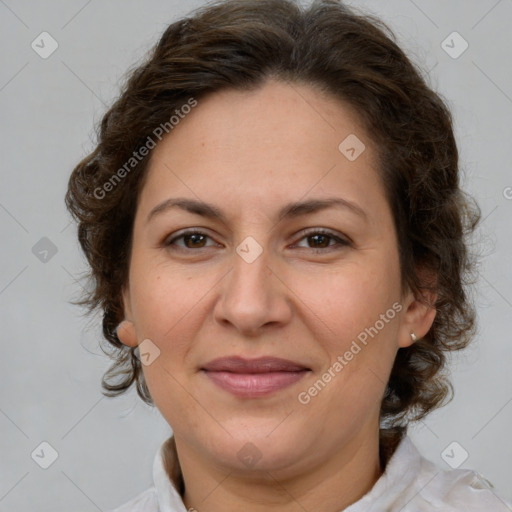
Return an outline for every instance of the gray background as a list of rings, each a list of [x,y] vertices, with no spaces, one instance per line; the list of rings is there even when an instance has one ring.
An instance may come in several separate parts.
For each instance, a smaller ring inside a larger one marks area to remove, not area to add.
[[[2,240],[0,275],[0,315],[2,338],[0,409],[0,511],[60,511],[91,512],[117,507],[152,485],[151,468],[155,452],[171,431],[157,410],[142,404],[134,391],[118,399],[102,398],[99,381],[109,362],[99,348],[100,316],[86,320],[68,301],[79,296],[77,277],[85,268],[63,200],[69,175],[75,164],[93,148],[93,126],[116,95],[123,73],[155,43],[167,25],[204,1],[50,0],[35,3],[27,0],[0,0],[0,35],[2,54],[0,70],[1,156],[0,220]],[[403,48],[430,74],[430,84],[446,98],[453,110],[467,189],[477,197],[485,219],[479,231],[480,243],[476,249],[484,253],[475,297],[479,312],[479,333],[472,347],[452,360],[455,400],[412,429],[411,436],[423,454],[444,469],[449,469],[440,454],[455,440],[470,454],[461,467],[476,469],[492,482],[503,499],[512,500],[512,391],[511,362],[512,275],[510,271],[512,199],[511,144],[512,84],[512,37],[510,31],[512,0],[414,0],[364,1],[349,2],[382,17],[395,31]],[[60,46],[48,59],[42,59],[30,46],[43,30],[49,32]],[[59,458],[47,469],[40,468],[30,456],[43,440],[55,448]],[[469,43],[469,48],[455,60],[440,45],[455,30]],[[38,243],[45,236],[52,242],[58,252],[44,256]]]

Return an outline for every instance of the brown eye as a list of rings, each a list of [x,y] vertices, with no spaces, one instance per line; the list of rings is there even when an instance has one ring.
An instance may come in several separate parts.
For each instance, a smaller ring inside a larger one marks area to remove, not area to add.
[[[323,234],[317,234],[315,235],[311,235],[307,237],[308,241],[314,240],[315,248],[324,248],[329,246],[330,245],[329,241],[333,238]]]
[[[164,244],[167,246],[174,246],[180,249],[186,250],[189,249],[201,249],[207,247],[205,244],[206,240],[210,238],[209,236],[202,232],[198,231],[186,231],[175,237],[171,239]],[[175,243],[179,240],[183,240],[183,246]]]
[[[296,245],[296,247],[310,249],[320,252],[326,252],[332,249],[335,249],[351,245],[349,241],[329,231],[321,230],[315,230],[304,234],[301,240],[306,240],[308,245],[307,247]],[[211,246],[206,245],[207,240],[212,238],[200,231],[189,230],[178,235],[165,242],[165,246],[184,251],[198,249],[204,249]],[[183,243],[176,243],[179,241],[183,241]]]
[[[307,248],[318,250],[322,252],[323,249],[338,248],[351,245],[349,241],[329,231],[321,230],[314,230],[316,231],[311,231],[305,234],[301,240],[307,240],[308,246]]]

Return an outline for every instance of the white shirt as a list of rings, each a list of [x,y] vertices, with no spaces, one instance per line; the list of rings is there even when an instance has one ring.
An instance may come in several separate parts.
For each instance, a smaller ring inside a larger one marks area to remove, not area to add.
[[[341,512],[431,512],[435,511],[450,512],[511,512],[512,507],[494,493],[491,484],[474,471],[461,469],[443,470],[422,456],[414,445],[409,437],[405,435],[387,464],[385,471],[366,495]],[[154,485],[124,505],[109,512],[188,512],[181,497],[169,478],[164,468],[163,457],[163,443],[155,457],[153,467],[153,477]]]

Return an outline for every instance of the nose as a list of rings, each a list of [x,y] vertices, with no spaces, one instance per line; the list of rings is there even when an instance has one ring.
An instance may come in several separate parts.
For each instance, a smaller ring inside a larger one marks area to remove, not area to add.
[[[292,314],[292,304],[291,297],[293,293],[287,285],[284,273],[275,262],[270,261],[268,252],[265,248],[262,253],[252,262],[247,261],[237,253],[233,254],[233,268],[221,282],[219,295],[214,310],[215,320],[238,330],[240,334],[247,336],[255,336],[271,326],[282,326],[290,321]]]

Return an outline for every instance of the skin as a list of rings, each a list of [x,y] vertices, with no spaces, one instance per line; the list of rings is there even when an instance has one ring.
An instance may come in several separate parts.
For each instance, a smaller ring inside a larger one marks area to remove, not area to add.
[[[126,318],[117,334],[123,343],[132,347],[149,338],[161,353],[143,372],[154,402],[173,430],[186,488],[184,504],[199,510],[294,511],[313,510],[325,512],[340,511],[366,494],[383,473],[379,463],[379,408],[397,350],[412,343],[410,332],[422,338],[431,326],[436,313],[408,292],[402,296],[397,239],[392,216],[375,163],[376,151],[351,107],[308,86],[271,80],[252,92],[224,90],[200,100],[197,107],[153,150],[146,180],[137,205],[128,284],[122,292]],[[219,356],[241,355],[251,358],[270,355],[301,362],[312,369],[302,380],[271,395],[254,399],[238,398],[214,385],[198,368]],[[308,390],[365,329],[374,324],[397,301],[403,308],[306,406],[297,400],[298,393]],[[364,217],[346,208],[335,207],[281,221],[275,215],[288,202],[334,196],[356,203],[365,213]],[[174,207],[147,220],[149,212],[164,200],[181,197],[213,203],[226,214],[226,223]],[[355,134],[367,147],[355,161],[349,161],[337,147],[350,134]],[[264,251],[249,264],[235,250],[250,235]],[[262,458],[250,468],[236,454],[250,441]],[[176,239],[173,245],[165,245],[185,228],[196,228],[208,237]],[[323,228],[351,243],[338,243],[335,238],[314,237],[315,228]]]

